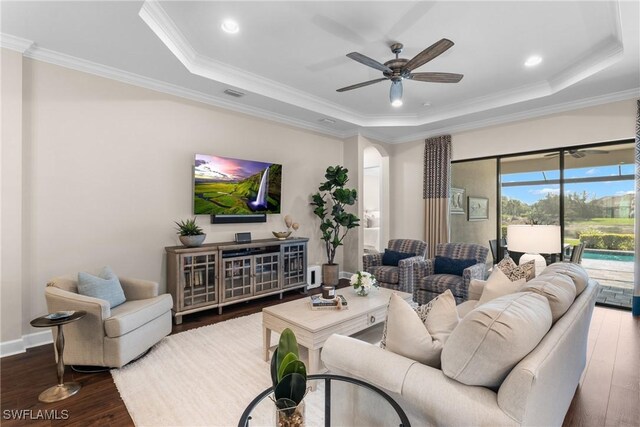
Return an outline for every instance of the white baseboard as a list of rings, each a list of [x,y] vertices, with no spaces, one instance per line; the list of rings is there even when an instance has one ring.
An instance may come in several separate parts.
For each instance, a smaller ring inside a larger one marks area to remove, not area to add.
[[[50,330],[47,330],[25,335],[20,339],[3,342],[0,343],[0,358],[26,352],[26,349],[42,345],[48,344],[53,342],[52,334]]]

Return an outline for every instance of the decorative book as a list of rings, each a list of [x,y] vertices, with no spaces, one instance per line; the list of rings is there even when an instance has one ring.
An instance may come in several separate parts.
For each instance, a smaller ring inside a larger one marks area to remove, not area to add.
[[[310,298],[310,303],[312,310],[319,310],[328,309],[332,310],[339,309],[348,309],[347,299],[342,295],[338,295],[333,299],[324,299],[319,295],[311,295]]]

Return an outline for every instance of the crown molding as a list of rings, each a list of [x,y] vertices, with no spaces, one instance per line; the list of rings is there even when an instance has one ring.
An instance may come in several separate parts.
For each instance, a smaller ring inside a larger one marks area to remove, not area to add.
[[[452,134],[524,120],[585,108],[591,107],[604,104],[632,99],[640,97],[640,86],[633,89],[602,95],[545,107],[538,108],[521,112],[504,115],[497,118],[493,118],[464,123],[459,125],[448,126],[427,130],[429,131],[419,132],[399,138],[385,138],[389,144],[398,144],[410,142],[443,134]]]
[[[418,114],[392,115],[366,115],[280,83],[214,60],[198,53],[159,3],[151,0],[147,0],[143,4],[139,14],[144,21],[176,57],[191,73],[299,107],[348,122],[360,127],[385,127],[422,126],[479,112],[515,104],[552,95],[608,67],[621,59],[623,54],[622,33],[619,6],[616,1],[611,4],[611,17],[612,36],[587,52],[578,61],[546,80],[472,99],[440,109],[434,109]]]
[[[324,115],[338,118],[356,125],[365,125],[366,117],[356,112],[316,96],[295,89],[287,85],[263,77],[245,70],[222,63],[200,54],[193,48],[187,39],[159,3],[155,1],[145,1],[142,6],[139,15],[154,33],[187,69],[193,74],[213,80],[318,113]]]
[[[345,133],[319,124],[297,119],[267,110],[237,103],[221,98],[140,75],[54,51],[36,46],[24,53],[25,57],[114,80],[195,101],[236,112],[323,134],[342,139],[345,137]]]
[[[25,57],[114,80],[163,93],[199,102],[232,111],[295,127],[341,139],[350,138],[359,134],[389,144],[397,144],[410,142],[445,133],[453,133],[466,131],[528,119],[571,110],[640,97],[640,88],[633,89],[535,109],[506,115],[499,117],[465,123],[458,125],[437,128],[397,138],[390,138],[376,132],[374,128],[358,127],[345,131],[339,131],[319,124],[297,119],[270,111],[250,106],[239,104],[231,101],[154,79],[39,47],[27,40],[31,47],[24,52]]]
[[[16,51],[23,54],[34,46],[34,42],[23,38],[4,33],[0,33],[0,47]]]

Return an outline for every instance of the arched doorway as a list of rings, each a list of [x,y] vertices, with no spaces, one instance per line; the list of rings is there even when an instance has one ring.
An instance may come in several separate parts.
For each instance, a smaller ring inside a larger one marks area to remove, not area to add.
[[[379,150],[373,146],[368,146],[363,151],[363,192],[362,196],[363,214],[363,219],[362,223],[364,232],[363,238],[364,248],[364,253],[374,253],[383,251],[388,237],[388,192],[384,189],[389,187],[386,185],[388,172],[388,158],[383,157]]]

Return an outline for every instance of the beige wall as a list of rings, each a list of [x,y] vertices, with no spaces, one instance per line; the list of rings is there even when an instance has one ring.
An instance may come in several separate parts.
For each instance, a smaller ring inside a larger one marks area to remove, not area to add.
[[[452,165],[452,187],[465,189],[464,198],[464,208],[465,214],[452,214],[450,225],[451,229],[450,238],[452,242],[476,243],[488,247],[488,240],[496,238],[497,193],[496,184],[496,160],[486,160],[457,163]],[[468,196],[477,197],[484,197],[489,199],[489,220],[468,221]]]
[[[424,141],[417,141],[408,143],[399,144],[392,147],[390,155],[390,224],[389,239],[412,239],[425,240],[424,212],[425,206],[423,197],[423,173]]]
[[[574,110],[558,114],[465,132],[453,135],[453,159],[457,160],[553,148],[634,138],[635,128],[636,100],[628,100],[587,108]]]
[[[0,209],[0,310],[1,314],[0,331],[0,341],[5,342],[20,339],[22,335],[22,271],[23,249],[22,232],[23,224],[22,195],[23,191],[22,166],[22,58],[19,53],[2,49],[0,60],[0,124],[1,134],[0,167],[0,186],[1,190]]]
[[[363,158],[364,142],[361,136],[357,135],[344,141],[344,165],[349,171],[349,180],[347,184],[348,188],[356,189],[358,196],[358,203],[350,208],[351,212],[355,214],[360,220],[360,226],[350,230],[348,235],[344,238],[344,245],[341,249],[343,256],[344,263],[339,270],[344,272],[353,273],[362,269],[363,237],[363,218],[364,218],[361,195],[363,194]]]
[[[324,258],[319,238],[318,223],[309,205],[309,198],[323,178],[326,167],[344,162],[342,141],[83,73],[32,60],[24,60],[24,123],[23,138],[25,190],[23,201],[25,230],[22,236],[27,264],[21,284],[27,300],[21,314],[22,334],[33,332],[28,325],[29,320],[46,312],[43,289],[49,278],[82,270],[93,271],[110,264],[118,274],[159,281],[164,291],[165,263],[164,246],[179,244],[172,221],[192,217],[192,169],[194,153],[201,153],[283,163],[282,215],[269,215],[267,224],[209,224],[209,216],[199,216],[198,221],[207,234],[207,242],[232,240],[236,231],[250,231],[255,239],[272,237],[271,231],[283,229],[283,214],[291,214],[301,227],[297,235],[310,237],[309,264],[321,263]],[[9,298],[14,301],[20,294],[13,289]],[[7,250],[3,235],[3,253]]]
[[[548,116],[470,131],[452,135],[453,160],[476,158],[502,154],[524,152],[566,146],[579,145],[607,141],[634,138],[635,132],[636,100],[628,100],[556,114]],[[392,205],[391,238],[424,238],[424,204],[422,198],[422,180],[424,140],[394,145],[391,158],[391,191]]]

